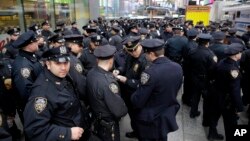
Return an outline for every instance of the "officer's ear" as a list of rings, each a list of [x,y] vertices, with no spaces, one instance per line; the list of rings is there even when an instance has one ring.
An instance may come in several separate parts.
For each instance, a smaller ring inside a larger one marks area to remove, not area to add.
[[[45,61],[46,66],[49,71],[51,67],[50,66],[50,61]]]

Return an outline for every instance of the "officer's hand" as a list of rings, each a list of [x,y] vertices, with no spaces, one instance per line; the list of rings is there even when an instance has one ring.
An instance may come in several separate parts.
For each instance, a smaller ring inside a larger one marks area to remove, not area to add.
[[[119,70],[115,70],[117,69],[113,70],[113,75],[115,76],[119,75],[120,71],[119,73]]]
[[[12,87],[12,80],[9,78],[4,80],[4,84],[7,90],[11,89]]]
[[[124,83],[128,80],[127,79],[126,77],[121,75],[117,75],[116,77],[120,82]]]
[[[79,140],[81,137],[84,131],[84,129],[79,127],[72,127],[71,130],[71,140]]]

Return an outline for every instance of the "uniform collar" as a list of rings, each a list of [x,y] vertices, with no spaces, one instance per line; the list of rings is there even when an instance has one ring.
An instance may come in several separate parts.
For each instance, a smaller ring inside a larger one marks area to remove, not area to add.
[[[170,60],[166,57],[159,57],[155,59],[152,63],[156,64],[165,62],[169,62]]]
[[[37,62],[37,59],[35,54],[34,53],[25,51],[21,49],[20,51],[19,49],[19,55],[26,58],[31,61],[33,62]]]

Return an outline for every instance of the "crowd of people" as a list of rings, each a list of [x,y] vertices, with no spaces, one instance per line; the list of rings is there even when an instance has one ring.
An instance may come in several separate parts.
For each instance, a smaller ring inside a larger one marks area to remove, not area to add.
[[[178,130],[176,115],[180,107],[176,97],[182,84],[184,89],[182,96],[182,103],[190,107],[190,118],[197,118],[201,113],[198,108],[201,97],[203,98],[203,110],[202,125],[209,128],[208,139],[224,140],[224,136],[217,132],[217,124],[220,117],[224,118],[225,135],[226,141],[230,141],[234,126],[237,125],[238,116],[249,103],[250,65],[250,25],[246,26],[247,32],[240,37],[236,35],[237,30],[228,23],[211,23],[205,27],[201,21],[194,25],[192,20],[183,21],[177,18],[171,19],[121,19],[107,21],[101,18],[90,20],[88,24],[82,27],[83,32],[79,30],[76,22],[71,22],[71,28],[66,28],[64,21],[57,21],[56,28],[52,33],[49,22],[45,20],[42,24],[37,23],[30,26],[28,31],[20,34],[20,28],[13,28],[8,31],[10,42],[1,50],[0,57],[0,139],[6,141],[18,141],[21,137],[21,131],[17,126],[14,119],[17,113],[21,120],[26,141],[57,140],[120,141],[119,120],[128,113],[130,118],[132,131],[125,134],[127,138],[136,138],[140,141],[167,141],[169,132]]]

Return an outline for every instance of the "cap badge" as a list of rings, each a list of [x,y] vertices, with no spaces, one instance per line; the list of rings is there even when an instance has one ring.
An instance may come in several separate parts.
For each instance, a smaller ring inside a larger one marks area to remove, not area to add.
[[[60,53],[62,54],[66,54],[67,52],[66,47],[64,46],[62,47],[60,47]]]
[[[118,87],[115,83],[111,83],[109,86],[110,90],[115,94],[117,94],[119,92],[119,88]]]
[[[42,97],[37,97],[36,99],[35,97],[35,102],[34,106],[37,113],[39,114],[40,113],[46,108],[47,104],[47,99]]]

